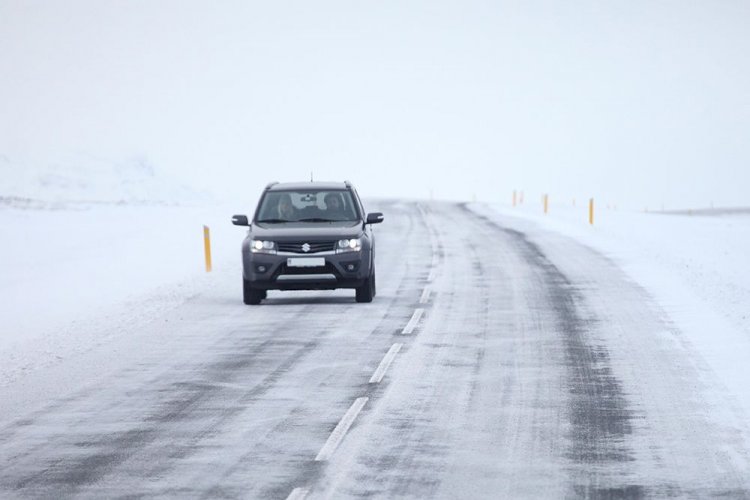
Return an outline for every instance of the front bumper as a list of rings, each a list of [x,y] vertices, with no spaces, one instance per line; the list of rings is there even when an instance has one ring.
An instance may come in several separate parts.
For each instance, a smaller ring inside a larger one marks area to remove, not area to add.
[[[363,249],[362,251],[341,253],[327,252],[301,255],[294,253],[262,254],[243,251],[243,276],[256,288],[270,290],[312,290],[346,288],[356,288],[362,286],[365,280],[370,274],[370,258],[369,251]],[[287,260],[291,259],[307,258],[324,259],[324,266],[304,267],[289,266]]]

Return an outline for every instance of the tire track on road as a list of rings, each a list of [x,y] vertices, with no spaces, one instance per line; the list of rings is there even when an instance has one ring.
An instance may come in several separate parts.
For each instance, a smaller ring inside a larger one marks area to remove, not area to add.
[[[570,402],[569,415],[571,430],[567,456],[577,467],[572,474],[573,484],[571,494],[578,497],[593,498],[642,498],[646,493],[641,484],[625,484],[621,486],[599,486],[597,466],[617,471],[621,481],[627,483],[626,465],[633,461],[633,451],[628,440],[633,431],[632,421],[635,416],[629,405],[621,383],[613,374],[608,352],[605,346],[592,345],[589,332],[596,327],[597,319],[582,317],[579,305],[583,299],[576,287],[549,259],[539,247],[528,239],[524,233],[497,225],[494,221],[470,212],[486,224],[510,236],[521,254],[531,267],[538,270],[544,284],[544,293],[548,298],[557,319],[558,331],[564,340]],[[604,484],[612,484],[611,477]],[[462,209],[469,211],[465,204]]]

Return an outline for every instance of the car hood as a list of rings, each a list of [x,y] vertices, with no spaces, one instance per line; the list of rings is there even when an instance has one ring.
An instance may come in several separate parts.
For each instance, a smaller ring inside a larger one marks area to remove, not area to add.
[[[301,240],[312,241],[326,241],[349,238],[354,238],[362,235],[362,228],[361,224],[350,225],[345,227],[332,225],[328,223],[305,223],[304,226],[287,224],[282,225],[276,224],[256,224],[252,226],[249,236],[255,239],[278,241],[297,241]]]

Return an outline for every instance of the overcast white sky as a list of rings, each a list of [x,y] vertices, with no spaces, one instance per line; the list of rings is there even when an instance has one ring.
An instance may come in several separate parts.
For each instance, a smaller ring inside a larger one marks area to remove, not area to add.
[[[352,179],[364,195],[427,197],[431,188],[437,198],[507,200],[515,187],[534,199],[545,190],[555,200],[591,197],[629,207],[658,206],[750,205],[750,1],[674,0],[466,2],[422,1],[242,1],[72,0],[60,1],[0,0],[0,153],[14,160],[45,162],[76,151],[116,158],[145,155],[160,169],[227,197],[246,196],[254,203],[258,187],[271,180],[305,180],[312,169],[319,180]]]

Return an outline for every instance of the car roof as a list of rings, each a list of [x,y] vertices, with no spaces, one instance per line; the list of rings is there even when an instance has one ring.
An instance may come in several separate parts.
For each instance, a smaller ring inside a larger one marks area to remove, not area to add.
[[[288,183],[276,183],[269,185],[267,189],[271,191],[300,190],[306,190],[310,189],[319,190],[346,190],[351,186],[345,182],[290,182]]]

